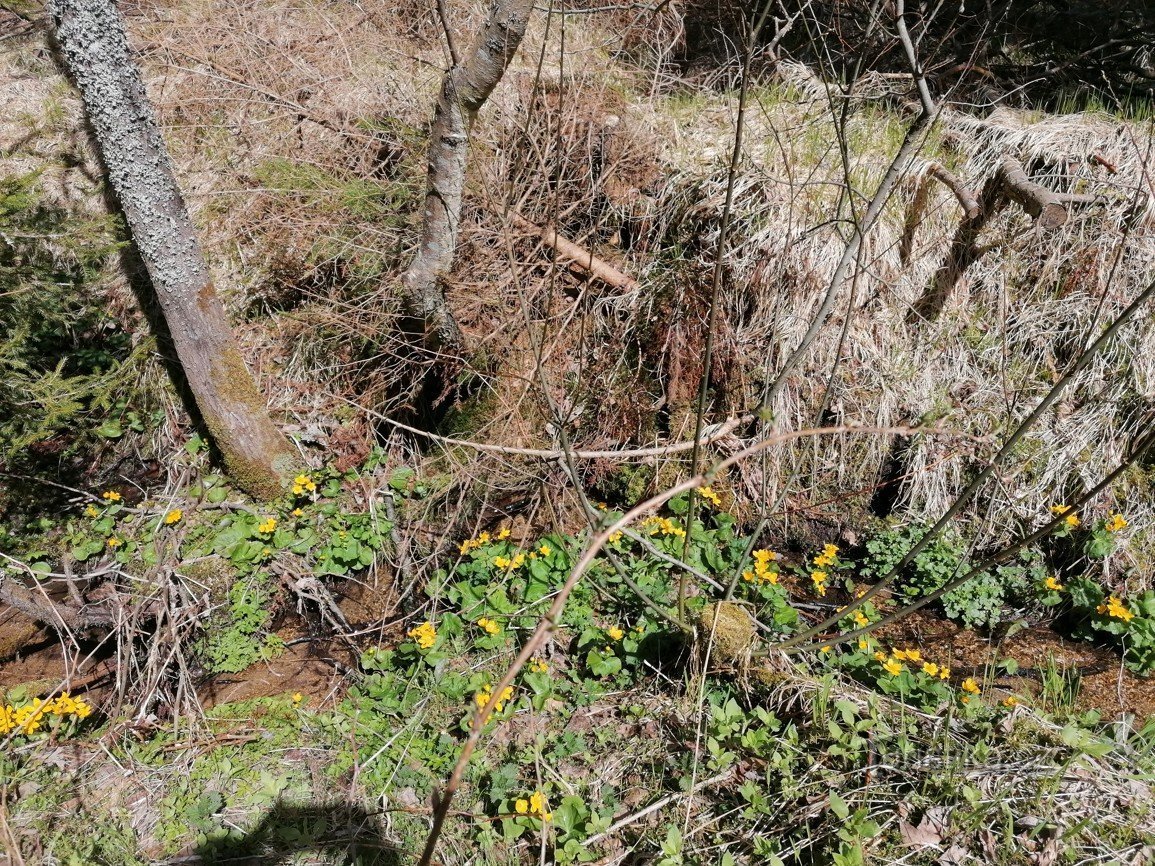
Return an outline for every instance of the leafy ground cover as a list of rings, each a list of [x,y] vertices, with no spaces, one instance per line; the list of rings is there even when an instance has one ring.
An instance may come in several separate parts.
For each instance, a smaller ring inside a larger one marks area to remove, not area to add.
[[[203,716],[117,718],[72,695],[9,687],[3,709],[4,838],[29,862],[114,863],[221,861],[254,854],[297,862],[409,863],[421,849],[440,790],[460,754],[475,712],[497,697],[439,847],[441,862],[614,862],[635,858],[663,864],[934,862],[1115,862],[1140,856],[1155,839],[1150,808],[1155,728],[1136,718],[1113,719],[1079,704],[1080,674],[1052,660],[1029,674],[1012,658],[961,665],[946,645],[878,625],[905,602],[940,587],[969,562],[968,551],[948,536],[914,559],[891,592],[846,613],[839,626],[851,638],[787,657],[774,647],[848,605],[899,560],[923,529],[885,525],[855,548],[828,542],[809,550],[777,550],[745,534],[712,489],[704,489],[693,514],[685,497],[610,540],[607,551],[571,596],[551,642],[500,695],[493,689],[562,586],[590,535],[499,524],[462,541],[410,612],[376,637],[355,639],[342,690],[318,695],[288,688],[275,695],[219,705]],[[41,538],[46,563],[53,545],[67,545],[75,557],[155,557],[208,586],[214,573],[230,575],[217,609],[187,645],[196,665],[220,678],[285,653],[286,571],[325,585],[362,570],[389,542],[390,520],[357,507],[350,482],[375,474],[403,512],[428,489],[412,470],[385,469],[376,454],[365,467],[304,473],[283,501],[255,513],[209,472],[166,501],[127,506],[116,490],[103,491]],[[944,599],[939,613],[968,627],[1052,620],[1072,638],[1096,641],[1135,671],[1146,672],[1151,599],[1111,596],[1093,575],[1127,530],[1125,516],[1071,515],[1052,547],[1032,549],[994,584],[978,579],[966,605]],[[1056,544],[1081,551],[1084,574],[1052,572]],[[678,607],[681,558],[706,581]],[[607,507],[595,519],[610,522],[621,514]]]

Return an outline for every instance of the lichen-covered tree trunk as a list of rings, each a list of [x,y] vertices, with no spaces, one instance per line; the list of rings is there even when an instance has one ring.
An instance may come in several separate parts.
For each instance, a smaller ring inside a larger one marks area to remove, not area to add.
[[[232,478],[252,495],[267,499],[279,494],[296,460],[295,450],[269,417],[267,406],[243,360],[220,299],[216,294],[137,66],[129,51],[123,22],[112,0],[49,0],[56,36],[65,65],[78,86],[108,173],[108,181],[121,206],[134,241],[150,277],[179,362],[202,419]]]
[[[497,0],[482,30],[478,35],[464,63],[454,66],[445,76],[435,110],[428,152],[428,170],[421,243],[415,259],[403,278],[403,300],[407,312],[423,324],[425,344],[434,351],[458,351],[462,344],[460,330],[446,302],[442,281],[452,264],[458,238],[470,131],[478,113],[511,62],[523,37],[533,5],[532,0]]]

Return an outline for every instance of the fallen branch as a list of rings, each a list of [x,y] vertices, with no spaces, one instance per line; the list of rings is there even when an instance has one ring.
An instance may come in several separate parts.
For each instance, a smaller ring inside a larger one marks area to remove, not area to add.
[[[508,214],[511,221],[518,227],[536,235],[548,246],[560,255],[609,285],[622,290],[632,290],[638,287],[636,280],[620,271],[610,264],[584,248],[558,234],[556,230],[550,227],[540,227],[513,211]]]
[[[1007,196],[1022,206],[1035,221],[1036,225],[1043,229],[1059,228],[1068,221],[1068,213],[1059,195],[1029,180],[1021,164],[1010,157],[1003,157],[996,174]]]
[[[957,199],[964,212],[966,219],[971,220],[975,219],[981,211],[981,206],[974,192],[964,185],[959,178],[939,163],[931,163],[927,170],[927,176],[934,178],[948,187]]]
[[[76,606],[54,601],[43,592],[36,593],[0,570],[0,601],[8,605],[31,619],[53,627],[59,631],[86,632],[95,628],[109,628],[114,624],[111,612],[95,606]]]

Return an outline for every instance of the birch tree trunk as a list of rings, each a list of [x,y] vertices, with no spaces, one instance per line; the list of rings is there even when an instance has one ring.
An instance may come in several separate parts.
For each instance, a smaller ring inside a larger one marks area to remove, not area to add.
[[[421,242],[416,257],[403,278],[403,302],[409,314],[423,323],[426,346],[435,351],[459,351],[463,345],[460,330],[447,304],[442,281],[452,265],[458,238],[470,131],[478,113],[511,62],[523,38],[533,5],[532,0],[496,0],[482,31],[477,36],[464,63],[454,66],[445,76],[435,110],[427,158],[427,182]]]
[[[63,61],[78,87],[108,174],[109,183],[121,206],[137,249],[146,267],[199,414],[231,477],[251,495],[269,499],[279,494],[296,461],[295,450],[271,420],[265,402],[243,360],[221,302],[212,283],[137,65],[129,52],[123,21],[112,0],[49,0]]]

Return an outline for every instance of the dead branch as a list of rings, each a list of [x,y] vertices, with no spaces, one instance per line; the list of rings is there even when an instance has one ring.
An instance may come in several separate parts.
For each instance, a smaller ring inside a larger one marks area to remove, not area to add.
[[[98,606],[72,605],[52,600],[46,593],[36,593],[0,570],[0,600],[31,619],[48,625],[58,630],[74,632],[85,632],[97,628],[110,628],[113,624],[113,617],[109,611]]]
[[[974,220],[981,211],[981,206],[975,193],[965,186],[959,178],[939,163],[931,163],[927,171],[927,175],[939,181],[948,187],[955,196],[963,210],[967,220]]]
[[[512,222],[519,228],[536,235],[548,246],[553,249],[561,256],[609,285],[622,290],[632,290],[638,287],[636,280],[620,271],[615,267],[584,248],[560,235],[551,227],[538,226],[512,210],[509,215]]]
[[[1029,180],[1021,164],[1010,157],[1004,157],[999,166],[996,175],[1001,181],[1005,194],[1020,205],[1032,217],[1039,228],[1046,229],[1058,228],[1068,221],[1068,213],[1063,202],[1057,194]]]

